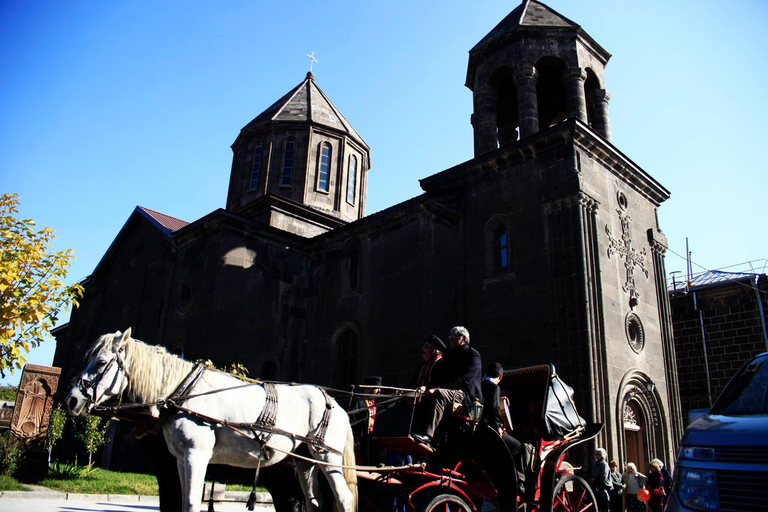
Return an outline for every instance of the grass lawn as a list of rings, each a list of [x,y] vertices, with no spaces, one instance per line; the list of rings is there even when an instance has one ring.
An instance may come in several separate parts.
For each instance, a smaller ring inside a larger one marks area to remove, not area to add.
[[[85,476],[77,477],[52,476],[40,480],[37,484],[57,491],[74,493],[99,494],[158,495],[158,487],[156,478],[152,475],[133,473],[125,473],[106,470],[96,468]]]
[[[86,476],[68,476],[52,473],[49,477],[39,480],[36,484],[56,491],[72,493],[93,494],[117,494],[158,496],[158,490],[157,480],[154,475],[135,473],[127,473],[98,469],[91,470]],[[7,476],[0,476],[0,491],[27,491],[31,489],[26,487],[15,479]],[[251,491],[250,486],[236,485],[229,484],[226,488],[231,491]],[[259,491],[266,490],[259,487]]]

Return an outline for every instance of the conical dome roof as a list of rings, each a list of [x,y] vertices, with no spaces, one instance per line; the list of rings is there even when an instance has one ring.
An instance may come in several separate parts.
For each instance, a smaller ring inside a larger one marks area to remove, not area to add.
[[[316,84],[312,72],[308,72],[304,81],[298,85],[246,125],[240,132],[245,132],[260,126],[272,123],[288,122],[293,123],[314,123],[345,134],[368,150],[369,148],[367,144],[344,117],[339,110]]]

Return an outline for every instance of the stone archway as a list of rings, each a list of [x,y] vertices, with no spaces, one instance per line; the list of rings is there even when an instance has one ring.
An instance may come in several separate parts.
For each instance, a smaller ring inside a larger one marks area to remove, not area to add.
[[[636,464],[638,470],[647,474],[648,464],[651,459],[667,451],[665,421],[660,399],[655,388],[655,384],[649,376],[637,370],[631,370],[623,377],[619,395],[617,417],[621,420],[618,428],[622,468],[628,461]]]

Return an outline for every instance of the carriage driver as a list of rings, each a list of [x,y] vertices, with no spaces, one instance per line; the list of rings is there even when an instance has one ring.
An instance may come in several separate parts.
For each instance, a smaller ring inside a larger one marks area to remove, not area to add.
[[[429,447],[436,429],[442,418],[447,407],[451,408],[453,402],[462,403],[467,409],[474,400],[482,401],[481,383],[482,377],[482,364],[480,354],[470,346],[470,335],[467,329],[461,326],[457,326],[450,329],[449,338],[451,348],[443,357],[442,367],[432,387],[428,390],[424,385],[417,390],[425,396],[417,409],[411,437],[418,443]]]

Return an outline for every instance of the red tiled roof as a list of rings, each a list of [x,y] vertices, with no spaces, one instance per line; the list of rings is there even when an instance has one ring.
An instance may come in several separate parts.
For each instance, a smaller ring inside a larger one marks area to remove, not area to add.
[[[149,209],[144,207],[139,206],[139,208],[151,217],[162,226],[172,232],[174,232],[188,225],[188,222]]]

